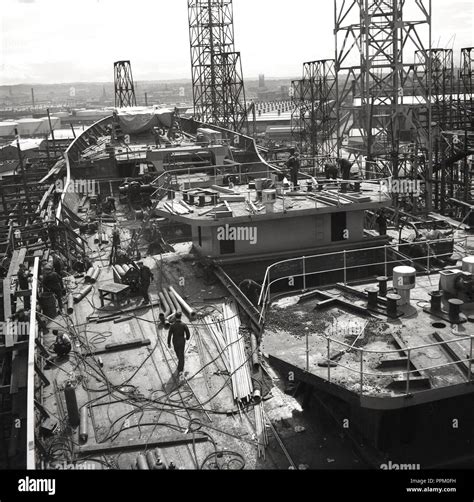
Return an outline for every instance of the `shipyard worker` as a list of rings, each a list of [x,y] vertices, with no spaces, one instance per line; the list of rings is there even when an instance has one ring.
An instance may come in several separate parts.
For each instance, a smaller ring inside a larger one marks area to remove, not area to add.
[[[154,277],[149,267],[143,264],[143,262],[138,262],[140,277],[140,292],[143,297],[143,304],[147,304],[151,302],[149,296],[148,291],[150,284]]]
[[[62,311],[62,305],[63,285],[61,277],[57,273],[53,271],[53,267],[49,263],[44,267],[43,286],[43,291],[53,293],[58,303],[58,308],[61,313]]]
[[[298,187],[298,178],[299,172],[301,165],[299,157],[299,152],[295,151],[295,149],[291,147],[290,152],[290,156],[286,163],[286,168],[290,171],[290,175],[291,181],[295,189],[299,188]]]
[[[28,274],[27,267],[22,262],[19,266],[19,270],[17,274],[18,285],[20,290],[28,292],[27,295],[23,296],[23,302],[25,310],[29,310],[31,305],[29,293],[29,278],[33,275]]]
[[[341,169],[342,177],[343,180],[350,180],[351,170],[353,164],[347,159],[341,158],[337,158],[337,162]]]
[[[50,242],[51,248],[54,249],[56,248],[58,229],[54,221],[50,221],[47,226],[47,231]]]
[[[56,335],[56,339],[53,345],[53,350],[57,355],[60,358],[67,356],[71,350],[72,346],[71,345],[71,341],[69,337],[66,333],[61,332],[60,334],[58,330],[53,330],[53,334]]]
[[[182,312],[177,312],[175,316],[175,323],[171,325],[168,334],[168,338],[167,342],[170,349],[171,347],[171,342],[173,342],[173,346],[178,360],[178,365],[177,370],[180,378],[182,377],[184,369],[184,358],[186,341],[190,339],[190,334],[188,326],[181,320],[182,316]]]
[[[378,226],[379,231],[379,235],[382,236],[387,234],[387,219],[383,211],[379,211],[377,214],[376,223]]]
[[[335,164],[331,163],[332,162],[327,162],[324,167],[324,170],[326,175],[326,179],[332,179],[336,180],[338,176],[338,170]]]
[[[161,143],[160,139],[160,135],[159,130],[158,128],[153,128],[153,134],[156,148],[160,148],[160,143]]]
[[[64,266],[62,261],[58,254],[54,251],[51,256],[52,256],[52,263],[54,271],[61,277],[63,276],[63,270]]]

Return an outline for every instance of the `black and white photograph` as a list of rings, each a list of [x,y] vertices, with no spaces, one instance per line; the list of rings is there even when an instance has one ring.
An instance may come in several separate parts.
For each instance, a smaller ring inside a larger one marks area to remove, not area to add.
[[[169,481],[175,486],[197,483],[200,496],[223,497],[252,484],[247,471],[260,471],[262,488],[284,472],[289,486],[309,483],[318,499],[324,486],[338,499],[415,500],[474,500],[474,355],[474,2],[468,0],[6,0],[1,0],[0,15],[0,480],[0,502],[23,499],[65,500],[73,495],[123,501],[128,486],[137,497]],[[196,471],[235,471],[228,483],[214,472],[215,487]]]

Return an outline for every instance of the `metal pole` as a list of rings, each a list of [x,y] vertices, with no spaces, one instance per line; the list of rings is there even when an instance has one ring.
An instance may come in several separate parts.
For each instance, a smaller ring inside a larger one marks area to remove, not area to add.
[[[309,328],[306,328],[305,333],[306,331],[306,370],[308,373],[309,369],[309,338],[308,334]],[[471,346],[472,348],[472,343]]]
[[[15,132],[16,142],[18,153],[18,157],[21,174],[23,186],[25,192],[25,196],[28,208],[28,212],[31,214],[33,212],[31,203],[29,195],[29,191],[27,181],[25,170],[23,163],[23,158],[20,143],[20,139],[17,128],[13,131]],[[22,205],[20,202],[20,210],[22,209]]]
[[[363,394],[363,351],[361,350],[359,350],[360,356],[360,396],[364,395]]]
[[[53,149],[54,155],[56,158],[56,148],[54,132],[51,121],[50,112],[49,108],[48,107],[47,112],[48,119],[53,145]]]
[[[344,285],[348,284],[347,283],[347,263],[346,252],[344,249],[343,253],[344,263]]]
[[[427,268],[429,274],[430,272],[430,249],[429,240],[427,243]]]
[[[270,271],[271,269],[269,267],[268,272],[268,285],[265,296],[265,300],[263,303],[264,307],[266,305],[268,297],[269,299],[271,295],[271,284]]]
[[[385,245],[384,248],[384,262],[385,272],[384,274],[387,278],[388,276],[387,257],[387,245]]]
[[[328,382],[331,382],[330,363],[330,339],[328,336],[327,343],[327,358],[328,376]]]
[[[306,257],[304,257],[302,258],[303,270],[303,292],[307,291],[306,290],[306,265],[305,263]]]

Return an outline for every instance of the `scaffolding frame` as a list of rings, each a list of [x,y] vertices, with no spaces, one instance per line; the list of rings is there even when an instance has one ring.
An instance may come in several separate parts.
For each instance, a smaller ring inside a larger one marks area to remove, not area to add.
[[[461,48],[461,55],[459,81],[460,85],[459,98],[460,103],[459,110],[459,124],[461,129],[472,131],[474,130],[474,120],[473,116],[474,110],[474,104],[473,100],[474,86],[473,72],[474,60],[474,47]]]
[[[129,60],[124,60],[122,61],[118,61],[114,63],[114,76],[115,98],[115,106],[120,108],[125,107],[132,107],[137,106],[135,92],[135,88],[132,73],[131,64]]]
[[[203,122],[213,124],[238,132],[247,129],[247,112],[241,60],[240,53],[235,51],[233,16],[233,5],[232,0],[188,0],[188,13],[190,44],[194,113],[196,118]]]
[[[335,0],[334,18],[335,22],[337,90],[338,152],[340,157],[343,143],[349,140],[349,131],[354,128],[360,130],[361,144],[351,144],[345,149],[349,155],[358,159],[365,156],[369,166],[377,166],[385,174],[400,177],[421,175],[426,182],[426,208],[431,211],[431,127],[420,127],[420,117],[425,115],[427,126],[431,121],[430,86],[418,86],[418,92],[423,91],[422,95],[406,98],[406,92],[413,84],[417,77],[414,64],[406,61],[408,53],[411,57],[415,51],[426,52],[431,45],[431,0]],[[428,152],[426,162],[418,163],[418,152],[423,149]],[[403,14],[410,10],[410,21]]]

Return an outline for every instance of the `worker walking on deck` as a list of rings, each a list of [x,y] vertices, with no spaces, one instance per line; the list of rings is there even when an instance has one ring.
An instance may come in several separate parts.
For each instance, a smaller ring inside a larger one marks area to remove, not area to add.
[[[44,291],[53,293],[57,300],[59,312],[62,312],[62,298],[64,289],[61,277],[57,273],[53,271],[52,265],[48,263],[44,268],[43,287]]]
[[[140,277],[140,292],[143,297],[143,304],[149,304],[150,302],[148,291],[151,281],[155,279],[152,273],[150,268],[144,265],[143,262],[138,262]]]
[[[169,330],[167,343],[169,348],[171,348],[171,342],[173,342],[173,346],[178,360],[178,365],[177,369],[180,379],[183,375],[184,367],[185,349],[186,341],[190,339],[190,333],[189,329],[187,325],[181,321],[182,316],[182,312],[178,312],[174,315],[176,320],[174,324],[172,324]]]

